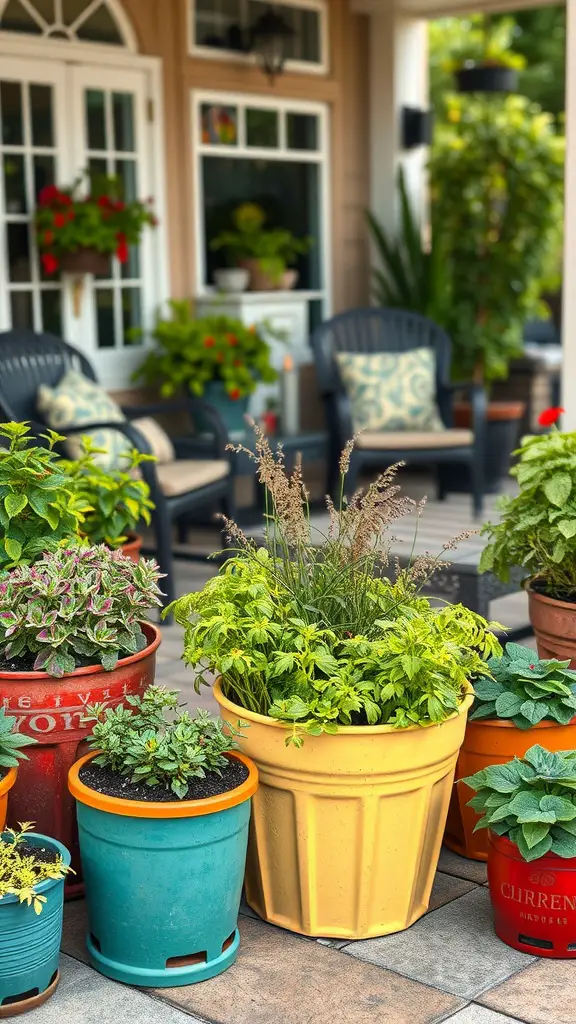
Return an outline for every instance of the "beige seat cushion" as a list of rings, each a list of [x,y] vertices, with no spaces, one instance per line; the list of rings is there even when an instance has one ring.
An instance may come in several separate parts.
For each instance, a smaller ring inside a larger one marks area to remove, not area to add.
[[[363,432],[359,436],[355,445],[360,449],[426,449],[460,447],[470,446],[473,442],[474,436],[472,430],[455,428],[449,428],[442,431],[415,431]]]
[[[176,457],[174,447],[166,431],[150,416],[132,420],[132,425],[140,431],[148,442],[150,446],[152,455],[155,456],[159,465],[174,462]]]
[[[190,460],[182,459],[169,463],[159,464],[156,468],[159,483],[164,495],[168,497],[180,495],[190,491],[199,489],[226,477],[230,471],[230,464],[224,460]]]

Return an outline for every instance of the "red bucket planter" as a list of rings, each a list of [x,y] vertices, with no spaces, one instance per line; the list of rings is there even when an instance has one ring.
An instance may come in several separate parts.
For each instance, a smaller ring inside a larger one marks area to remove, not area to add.
[[[576,858],[564,859],[552,853],[528,863],[522,858],[517,846],[507,839],[489,832],[488,877],[496,935],[507,944],[523,952],[550,958],[576,958]]]
[[[80,722],[88,704],[104,703],[112,707],[119,705],[129,695],[143,692],[154,680],[156,651],[162,638],[159,629],[151,623],[143,623],[142,627],[148,641],[147,647],[137,654],[119,660],[115,669],[106,672],[100,665],[82,667],[58,680],[43,672],[24,672],[0,673],[0,702],[17,720],[17,730],[33,737],[39,745],[25,748],[29,759],[20,762],[16,781],[10,792],[9,823],[29,821],[35,822],[35,831],[55,838],[71,852],[75,875],[69,876],[66,892],[69,896],[82,892],[80,860],[74,800],[68,791],[67,778],[72,764],[89,749],[84,747],[89,729]]]

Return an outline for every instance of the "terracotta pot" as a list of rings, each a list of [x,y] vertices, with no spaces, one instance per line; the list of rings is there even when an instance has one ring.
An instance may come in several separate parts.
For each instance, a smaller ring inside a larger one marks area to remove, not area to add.
[[[8,794],[11,788],[13,787],[17,777],[17,768],[9,768],[5,775],[0,780],[0,833],[3,831],[6,824],[7,814]]]
[[[131,531],[127,533],[128,540],[121,545],[121,550],[124,555],[130,558],[133,562],[138,563],[140,559],[140,551],[142,546],[143,540],[141,536]]]
[[[525,411],[525,402],[489,402],[487,410],[484,469],[485,488],[488,493],[500,492],[500,481],[507,476],[510,466],[512,454],[518,443],[522,419]],[[459,428],[471,429],[472,425],[471,406],[466,402],[454,402],[454,425]],[[459,470],[450,481],[450,490],[463,490],[468,482],[464,474]]]
[[[64,253],[60,258],[60,266],[62,271],[66,273],[79,275],[81,274],[108,275],[110,270],[110,254],[102,253],[94,248],[80,248],[75,251]]]
[[[576,668],[576,603],[562,601],[550,598],[532,589],[528,581],[525,587],[529,601],[529,615],[537,641],[538,654],[541,659],[556,658],[570,661],[570,668]]]
[[[576,858],[563,858],[551,853],[530,862],[524,861],[516,845],[507,839],[489,831],[488,881],[496,934],[503,942],[523,952],[542,957],[555,958],[576,958]]]
[[[17,720],[17,729],[37,740],[39,744],[25,749],[29,759],[20,763],[17,779],[10,796],[10,816],[13,821],[30,821],[35,823],[36,831],[51,835],[69,849],[72,855],[72,866],[77,873],[67,885],[67,895],[73,895],[82,890],[80,882],[80,862],[74,800],[68,791],[67,778],[70,767],[85,752],[84,746],[89,730],[81,721],[87,704],[104,703],[112,707],[119,705],[127,695],[143,692],[154,680],[156,651],[161,641],[160,629],[151,623],[143,623],[143,629],[149,642],[142,652],[119,660],[115,670],[106,671],[99,665],[80,667],[72,674],[56,679],[43,672],[0,672],[0,701]]]
[[[530,747],[537,743],[553,752],[574,748],[576,744],[576,717],[569,725],[562,725],[553,721],[543,721],[527,730],[518,729],[512,722],[495,719],[468,720],[463,744],[457,761],[455,777],[458,783],[453,789],[448,815],[444,842],[451,849],[462,856],[479,861],[487,861],[489,847],[487,830],[472,832],[480,816],[466,804],[474,795],[473,791],[459,780],[491,765],[506,763],[515,756],[522,758]]]
[[[250,282],[249,291],[265,291],[289,290],[295,285],[297,278],[297,272],[293,270],[286,270],[277,280],[262,270],[259,260],[250,258],[240,260],[240,265],[250,273]]]

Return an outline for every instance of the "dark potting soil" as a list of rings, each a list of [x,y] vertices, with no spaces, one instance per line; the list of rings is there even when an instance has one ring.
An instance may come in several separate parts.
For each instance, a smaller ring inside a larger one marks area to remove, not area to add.
[[[178,797],[170,790],[162,786],[148,786],[144,784],[130,782],[129,777],[120,776],[108,768],[87,762],[80,770],[79,779],[88,787],[102,794],[130,800],[154,802],[178,802]],[[235,760],[230,760],[220,775],[213,772],[207,773],[205,777],[192,779],[184,799],[193,800],[204,799],[228,792],[238,787],[247,779],[249,772],[244,764]]]
[[[576,598],[574,595],[560,594],[556,594],[552,595],[547,592],[546,584],[543,580],[533,579],[530,582],[530,588],[535,592],[541,595],[570,604],[576,604]]]
[[[37,655],[33,653],[27,652],[16,659],[6,659],[0,658],[0,673],[21,672],[30,672],[34,671],[34,665]],[[91,665],[98,664],[98,658],[96,654],[89,657],[81,657],[76,655],[77,668]]]
[[[54,848],[46,846],[37,846],[24,841],[17,844],[17,849],[19,854],[23,857],[32,856],[38,861],[45,863],[53,863],[58,859],[59,855]]]

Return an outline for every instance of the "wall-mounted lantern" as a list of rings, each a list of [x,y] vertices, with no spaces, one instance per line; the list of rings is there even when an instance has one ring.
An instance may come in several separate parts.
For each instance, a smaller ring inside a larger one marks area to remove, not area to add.
[[[272,85],[277,76],[282,73],[287,56],[288,44],[295,34],[294,29],[271,4],[255,23],[252,29],[250,49],[256,56],[264,72]]]

